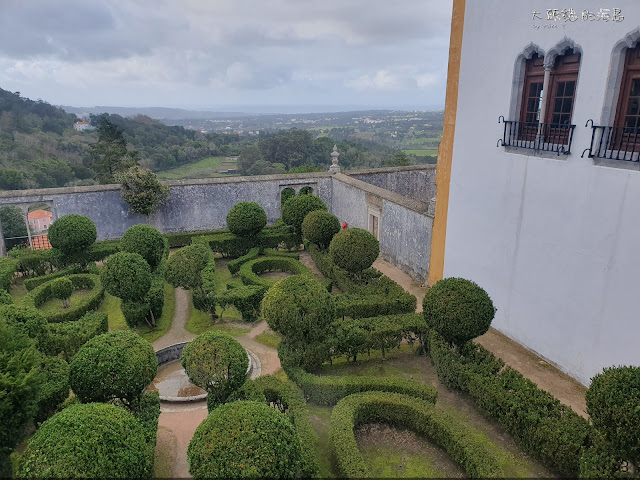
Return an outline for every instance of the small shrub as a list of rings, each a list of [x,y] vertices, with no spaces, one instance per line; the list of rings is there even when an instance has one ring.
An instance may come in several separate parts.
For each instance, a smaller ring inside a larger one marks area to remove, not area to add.
[[[333,263],[339,267],[353,274],[357,274],[370,267],[379,255],[379,243],[373,234],[363,229],[357,228],[350,228],[339,231],[330,242],[329,251]]]
[[[302,460],[300,443],[293,426],[285,414],[264,404],[250,401],[239,401],[223,405],[214,410],[198,427],[188,447],[189,471],[194,478],[294,478],[301,476]]]
[[[460,278],[447,278],[437,282],[427,291],[423,300],[423,310],[426,322],[429,326],[437,331],[450,343],[460,345],[487,332],[494,317],[496,310],[487,292],[472,281]]]
[[[129,228],[124,234],[120,241],[120,251],[140,254],[147,262],[154,271],[163,259],[165,236],[156,229],[148,225],[140,224]]]
[[[262,303],[262,314],[270,328],[284,336],[285,340],[281,346],[301,355],[297,358],[305,358],[305,368],[316,368],[324,361],[328,359],[328,348],[325,355],[310,355],[311,351],[322,345],[328,334],[328,328],[335,315],[335,306],[333,297],[327,292],[326,288],[312,277],[305,275],[295,275],[279,281],[267,291]]]
[[[48,231],[48,238],[50,243],[53,248],[58,249],[65,255],[71,255],[85,250],[96,241],[97,235],[95,224],[86,216],[74,214],[69,214],[55,220],[51,225]]]
[[[254,202],[240,202],[231,209],[226,217],[227,227],[231,233],[242,237],[249,236],[253,236],[262,230],[267,225],[267,216],[263,208],[258,204]]]
[[[67,277],[62,277],[56,279],[51,282],[50,286],[52,297],[63,300],[63,307],[67,309],[70,305],[70,298],[74,290],[74,286],[71,280]]]
[[[624,459],[636,462],[640,459],[640,367],[634,366],[621,366],[617,367],[605,368],[603,372],[594,376],[586,395],[587,410],[595,427],[609,443],[614,451],[618,452]]]
[[[321,210],[317,210],[308,214],[304,219],[301,227],[303,235],[310,241],[320,246],[321,248],[326,249],[335,235],[341,230],[340,223],[337,217],[327,211]]]
[[[94,402],[107,402],[117,398],[129,405],[138,400],[144,389],[156,376],[158,364],[153,348],[148,342],[138,335],[127,331],[114,331],[93,338],[83,345],[73,358],[70,365],[70,380],[71,388],[83,403]]]
[[[142,256],[136,253],[120,252],[109,257],[104,263],[100,273],[100,278],[107,292],[124,300],[132,300],[130,301],[142,300],[149,290],[151,283],[151,270],[149,265]]]
[[[320,197],[312,195],[303,195],[290,198],[286,201],[282,208],[282,219],[284,223],[293,227],[296,232],[301,232],[301,226],[306,215],[315,210],[327,210],[327,207]]]
[[[208,395],[207,402],[208,406],[211,410],[220,403],[224,403],[229,395],[245,383],[248,364],[248,356],[242,345],[230,336],[221,332],[209,331],[202,334],[183,348],[181,362],[191,382],[207,391]]]
[[[149,478],[151,471],[146,446],[146,441],[142,425],[134,416],[123,408],[111,405],[93,403],[71,405],[42,424],[28,444],[24,454],[20,457],[17,472],[17,477],[42,478]]]
[[[157,176],[150,169],[142,169],[138,166],[134,166],[116,176],[116,180],[121,183],[121,197],[129,204],[132,211],[138,213],[149,216],[156,207],[164,202],[169,196],[169,188],[157,179]]]

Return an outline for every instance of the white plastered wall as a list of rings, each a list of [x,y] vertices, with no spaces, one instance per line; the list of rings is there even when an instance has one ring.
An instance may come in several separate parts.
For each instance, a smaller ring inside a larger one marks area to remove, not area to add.
[[[584,126],[589,118],[599,124],[607,107],[606,93],[614,47],[640,25],[640,1],[622,0],[613,5],[591,0],[582,0],[572,5],[580,17],[576,22],[547,22],[545,5],[536,0],[467,0],[466,7],[446,237],[444,277],[459,276],[472,279],[488,291],[498,309],[493,326],[510,337],[537,352],[586,385],[605,365],[640,364],[640,171],[597,165],[583,153],[591,141],[591,129]],[[531,42],[547,53],[567,36],[583,51],[572,122],[576,125],[571,155],[560,159],[552,153],[545,157],[509,152],[495,146],[504,126],[497,121],[500,114],[508,118],[512,109],[512,89],[515,60]],[[623,22],[582,21],[582,9],[594,11],[614,7],[622,9]],[[544,20],[532,20],[532,13],[537,10]]]

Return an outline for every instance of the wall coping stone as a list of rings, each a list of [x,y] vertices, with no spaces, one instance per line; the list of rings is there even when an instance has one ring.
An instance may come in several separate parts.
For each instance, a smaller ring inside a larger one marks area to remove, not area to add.
[[[336,180],[359,189],[363,191],[380,197],[385,200],[395,203],[418,213],[433,217],[429,209],[428,204],[409,198],[351,177],[342,173],[338,173],[332,176]]]
[[[436,170],[436,164],[418,164],[420,165],[400,166],[389,167],[373,168],[365,169],[343,170],[342,174],[343,173],[347,175],[365,174],[374,173],[388,173],[410,171],[423,171]]]

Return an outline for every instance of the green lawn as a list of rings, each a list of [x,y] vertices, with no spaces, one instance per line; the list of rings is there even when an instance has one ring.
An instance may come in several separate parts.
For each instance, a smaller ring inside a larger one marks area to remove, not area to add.
[[[229,161],[227,157],[208,157],[197,162],[191,163],[169,170],[157,173],[157,177],[162,180],[178,180],[192,178],[198,178],[217,177],[226,176],[219,173],[220,170],[232,169],[235,168],[235,161]]]
[[[13,299],[14,303],[17,304],[21,302],[22,300],[29,292],[26,288],[22,279],[18,279],[15,284],[11,286],[10,294]]]
[[[437,149],[405,149],[402,151],[408,155],[425,156],[431,156],[436,157],[437,155]]]
[[[277,349],[278,346],[282,339],[280,335],[270,330],[268,330],[255,337],[256,341],[270,348]]]
[[[50,313],[58,311],[63,309],[63,302],[61,299],[53,298],[48,300],[38,307],[42,311],[46,313]],[[90,295],[91,291],[90,289],[80,289],[74,291],[71,296],[70,301],[70,307],[75,307],[79,301],[85,298]]]

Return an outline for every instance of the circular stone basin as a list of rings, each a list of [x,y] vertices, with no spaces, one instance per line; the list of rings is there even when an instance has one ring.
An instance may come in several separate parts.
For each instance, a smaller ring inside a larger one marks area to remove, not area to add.
[[[189,342],[184,342],[163,348],[155,353],[158,359],[158,369],[156,377],[147,388],[147,390],[159,392],[160,400],[168,402],[186,402],[197,401],[206,399],[207,395],[206,391],[191,383],[180,361],[180,357],[183,349]],[[247,374],[251,379],[259,376],[261,371],[260,363],[255,354],[246,349],[248,360]]]
[[[179,360],[176,360],[159,366],[157,376],[147,388],[149,390],[158,391],[161,398],[177,397],[186,400],[203,394],[206,399],[206,391],[191,383],[186,373]]]

